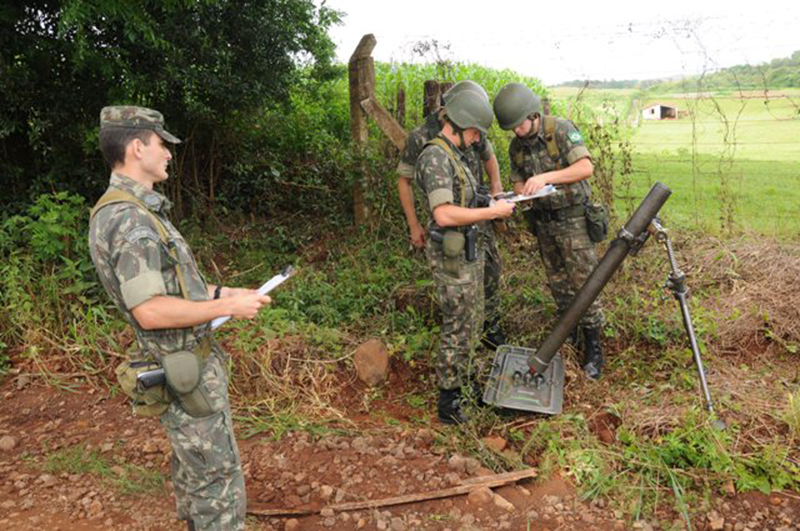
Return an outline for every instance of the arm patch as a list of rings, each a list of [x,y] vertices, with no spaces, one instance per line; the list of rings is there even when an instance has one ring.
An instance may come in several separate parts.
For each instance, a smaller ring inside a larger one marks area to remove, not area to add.
[[[124,237],[129,243],[134,244],[143,239],[149,239],[155,242],[160,242],[161,239],[155,230],[147,226],[138,226],[127,232]]]

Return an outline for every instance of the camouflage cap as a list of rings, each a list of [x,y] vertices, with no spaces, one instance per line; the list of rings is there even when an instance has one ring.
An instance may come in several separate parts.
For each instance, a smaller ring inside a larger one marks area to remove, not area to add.
[[[163,116],[160,112],[147,108],[135,106],[106,106],[101,110],[100,117],[100,121],[101,129],[108,127],[120,127],[152,130],[156,133],[165,141],[174,144],[181,143],[181,140],[165,130]]]

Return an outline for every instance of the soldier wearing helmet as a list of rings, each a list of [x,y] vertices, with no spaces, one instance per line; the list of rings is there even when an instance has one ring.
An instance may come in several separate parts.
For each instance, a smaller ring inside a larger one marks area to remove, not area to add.
[[[428,115],[424,123],[409,134],[398,165],[398,193],[410,232],[411,243],[418,248],[424,247],[427,233],[420,222],[415,209],[412,185],[414,166],[426,143],[438,135],[443,125],[444,106],[453,97],[463,91],[471,91],[480,95],[488,102],[488,95],[483,87],[471,80],[461,80],[442,95],[442,107],[438,112]],[[501,271],[500,257],[493,226],[487,222],[480,225],[484,238],[486,252],[484,278],[485,318],[483,325],[482,343],[492,350],[507,342],[499,322],[499,286]],[[465,150],[471,172],[478,181],[480,187],[492,195],[502,192],[498,161],[491,144],[483,133],[476,144]],[[484,186],[483,173],[484,169],[489,177],[489,187]]]
[[[578,129],[568,120],[550,116],[542,116],[540,99],[531,89],[520,83],[510,83],[501,89],[492,104],[501,129],[513,130],[515,135],[509,146],[511,177],[516,193],[529,195],[534,194],[548,184],[555,185],[556,193],[533,201],[532,207],[524,212],[531,230],[537,237],[550,288],[560,313],[564,312],[597,263],[595,243],[605,237],[590,229],[596,224],[607,223],[603,215],[591,202],[591,189],[587,181],[593,171],[591,156]],[[603,355],[600,339],[604,319],[599,301],[595,301],[580,321],[578,330],[573,333],[574,342],[582,344],[583,354],[582,366],[587,376],[596,380],[602,375]]]
[[[442,118],[443,124],[439,135],[427,142],[416,162],[414,172],[415,181],[425,198],[426,209],[430,215],[429,230],[430,236],[426,241],[426,253],[435,283],[442,317],[440,348],[436,369],[440,391],[437,411],[440,421],[450,424],[464,422],[467,418],[462,407],[462,386],[469,386],[474,373],[471,366],[483,319],[483,277],[485,253],[483,249],[483,236],[476,225],[482,222],[509,217],[515,208],[512,203],[502,200],[485,207],[477,207],[474,202],[479,184],[471,169],[466,151],[486,134],[493,120],[490,102],[477,92],[466,90],[447,98]]]

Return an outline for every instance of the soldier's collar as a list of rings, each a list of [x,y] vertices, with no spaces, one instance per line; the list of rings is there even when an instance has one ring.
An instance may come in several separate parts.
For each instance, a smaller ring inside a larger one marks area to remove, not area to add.
[[[455,154],[459,155],[464,156],[465,152],[465,151],[470,148],[461,149],[455,144],[447,138],[446,137],[445,135],[440,132],[441,133],[437,136],[440,138],[444,140],[451,148],[453,150]]]
[[[170,210],[172,204],[166,197],[159,193],[148,189],[136,181],[125,175],[116,172],[112,172],[110,182],[111,186],[117,187],[130,193],[143,202],[151,210],[155,212],[166,212]]]

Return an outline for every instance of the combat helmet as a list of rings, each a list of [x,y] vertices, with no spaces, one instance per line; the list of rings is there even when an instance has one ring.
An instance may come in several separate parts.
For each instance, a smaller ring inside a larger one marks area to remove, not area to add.
[[[460,90],[459,92],[449,97],[445,104],[445,116],[456,126],[462,130],[474,128],[486,135],[491,125],[494,117],[492,111],[488,98],[485,98],[480,94],[471,90]]]
[[[442,95],[443,104],[446,104],[453,97],[457,94],[463,91],[471,91],[480,94],[489,102],[489,98],[487,92],[481,85],[471,80],[462,80],[455,84]]]
[[[522,83],[509,83],[502,88],[494,99],[493,106],[494,113],[498,120],[500,127],[505,130],[511,130],[517,127],[527,118],[533,114],[541,114],[541,103],[540,99],[532,90]]]

